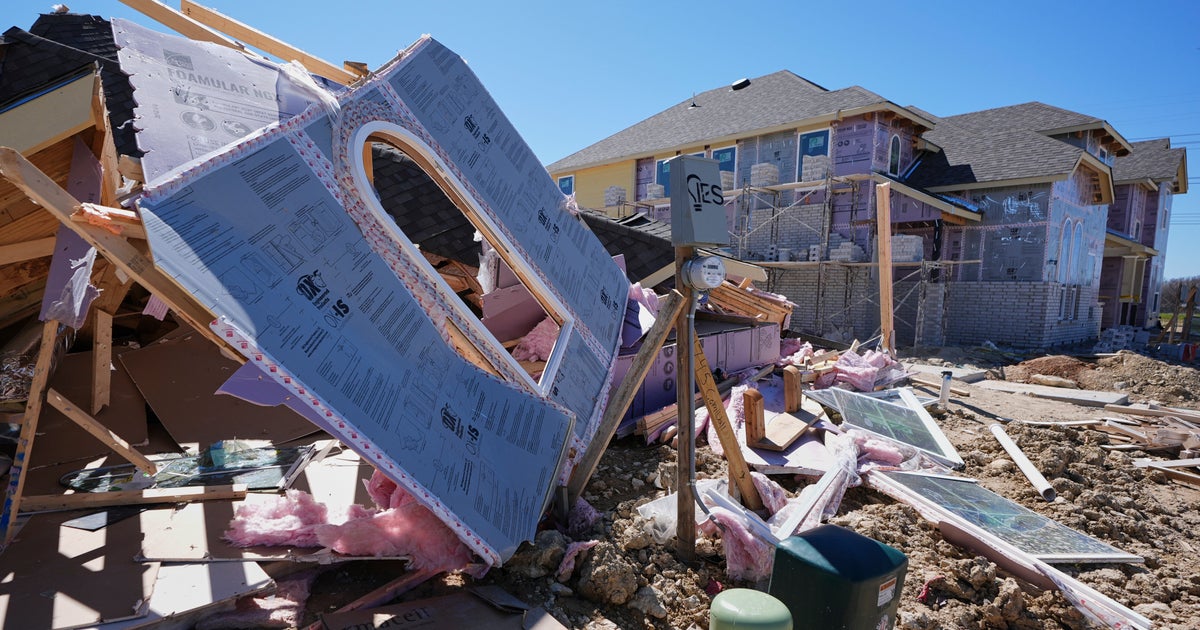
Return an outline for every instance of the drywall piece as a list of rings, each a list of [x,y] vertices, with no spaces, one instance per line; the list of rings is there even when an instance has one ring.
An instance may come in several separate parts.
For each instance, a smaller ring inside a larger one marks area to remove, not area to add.
[[[1049,399],[1091,407],[1103,407],[1110,404],[1124,405],[1128,403],[1128,395],[1117,392],[1082,390],[1074,390],[1038,385],[995,380],[985,380],[975,384],[976,387],[998,391],[1029,394],[1036,397]]]
[[[155,581],[147,615],[141,618],[98,625],[98,630],[129,630],[146,627],[168,618],[181,624],[177,627],[186,627],[182,619],[200,619],[226,606],[232,606],[233,601],[243,596],[258,593],[271,587],[273,582],[257,563],[210,563],[196,564],[162,563]]]
[[[919,404],[914,404],[915,409],[905,404],[896,404],[838,388],[831,388],[832,394],[843,417],[843,428],[857,428],[884,438],[911,446],[945,465],[956,467],[963,467],[963,461],[945,435],[929,415]]]
[[[219,349],[195,332],[187,332],[121,355],[119,359],[164,427],[175,441],[182,446],[195,445],[202,449],[223,439],[260,439],[283,443],[313,433],[316,428],[311,422],[286,407],[262,407],[240,399],[215,393],[239,367],[236,362],[221,355]]]
[[[904,367],[910,371],[918,372],[935,376],[940,379],[943,371],[950,371],[954,380],[960,381],[966,383],[974,383],[986,379],[986,370],[952,367],[946,367],[930,365],[906,363]]]
[[[982,530],[1034,557],[1048,563],[1074,563],[1143,562],[1141,557],[1127,553],[1080,532],[1073,530],[984,488],[971,479],[914,472],[876,470],[870,473],[870,484],[901,501],[912,495],[936,505],[940,516],[973,530]]]
[[[0,627],[57,629],[91,627],[99,623],[145,616],[159,567],[158,563],[140,563],[133,560],[141,540],[141,533],[157,527],[170,512],[165,510],[150,510],[138,516],[115,523],[106,528],[92,532],[61,526],[73,515],[65,513],[32,516],[0,558],[0,575],[4,576],[5,589],[0,589]]]
[[[565,209],[563,196],[460,57],[425,37],[357,88],[339,95],[336,116],[321,106],[250,136],[222,155],[192,164],[148,189],[138,203],[157,266],[218,316],[212,328],[236,350],[327,418],[322,426],[369,459],[446,522],[486,562],[497,564],[533,535],[569,447],[581,453],[602,415],[628,291],[627,281],[591,232]],[[368,183],[361,161],[365,142],[381,139],[401,147],[440,183],[489,240],[500,244],[515,271],[563,328],[541,382],[534,383],[447,287],[413,243],[388,219]]]
[[[155,181],[174,168],[239,141],[260,127],[296,116],[318,99],[316,94],[273,65],[254,60],[241,52],[219,45],[162,34],[126,20],[113,18],[112,25],[122,71],[128,74],[135,93],[138,146],[145,152],[141,162],[147,184]]]

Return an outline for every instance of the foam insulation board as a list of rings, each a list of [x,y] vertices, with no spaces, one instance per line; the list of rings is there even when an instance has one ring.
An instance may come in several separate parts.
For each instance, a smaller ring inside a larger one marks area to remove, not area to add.
[[[463,60],[431,38],[423,38],[363,83],[292,118],[249,135],[223,154],[189,163],[149,186],[138,204],[157,266],[217,315],[212,329],[271,377],[319,411],[323,427],[356,450],[439,515],[485,562],[498,563],[533,534],[568,453],[582,452],[603,414],[629,283],[587,227],[568,211],[562,194]],[[563,327],[542,379],[535,383],[464,306],[382,208],[363,170],[363,145],[381,139],[403,149],[443,185]],[[455,349],[461,336],[478,353],[474,364]],[[134,74],[138,103],[163,96],[144,95]]]
[[[147,182],[153,181],[173,168],[237,142],[259,128],[299,114],[318,98],[313,91],[275,65],[258,61],[227,47],[162,34],[126,20],[114,18],[112,23],[121,69],[128,74],[136,93],[135,111],[138,147],[143,151],[142,166]]]

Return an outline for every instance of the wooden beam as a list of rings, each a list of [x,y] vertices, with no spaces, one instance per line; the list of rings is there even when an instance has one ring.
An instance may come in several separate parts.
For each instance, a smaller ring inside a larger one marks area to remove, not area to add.
[[[693,344],[696,360],[694,368],[696,383],[704,397],[705,404],[709,412],[710,422],[718,435],[721,444],[725,452],[730,476],[741,495],[743,504],[752,510],[760,510],[763,506],[762,501],[753,483],[748,466],[741,451],[741,446],[727,414],[708,362],[705,356],[698,336],[693,335]]]
[[[879,296],[881,328],[881,348],[891,356],[895,358],[894,320],[893,307],[893,276],[891,238],[890,183],[876,184],[877,217],[877,246],[879,269]]]
[[[629,369],[618,387],[609,398],[605,411],[590,444],[573,471],[568,483],[567,504],[568,509],[582,493],[595,470],[603,453],[642,384],[684,305],[684,298],[678,291],[672,291],[661,303],[655,323],[647,334]]]
[[[55,247],[56,237],[52,236],[29,241],[6,245],[0,245],[0,265],[7,265],[13,263],[25,261],[52,255]]]
[[[119,455],[126,459],[147,475],[154,475],[157,471],[156,465],[135,449],[125,440],[110,430],[90,415],[53,389],[49,389],[46,397],[49,404]]]
[[[180,12],[156,0],[119,0],[124,4],[153,19],[184,36],[194,40],[214,43],[244,52],[246,48],[240,43],[226,37],[219,32]]]
[[[15,532],[13,525],[21,509],[22,495],[27,474],[26,470],[35,437],[44,397],[44,393],[49,379],[60,325],[59,321],[51,319],[44,324],[33,376],[22,420],[22,427],[19,435],[17,447],[9,473],[9,485],[0,520],[0,531],[4,536],[0,548],[7,547]]]
[[[94,415],[98,413],[110,403],[112,359],[112,314],[96,309],[94,315],[93,354],[91,398],[90,413]]]
[[[801,409],[803,398],[803,394],[802,390],[803,380],[801,372],[799,368],[793,365],[783,367],[783,380],[784,398],[785,402],[784,409],[785,413],[792,413]]]
[[[105,507],[170,503],[182,503],[212,500],[237,500],[246,498],[247,487],[243,484],[216,486],[193,486],[173,488],[152,488],[142,490],[31,496],[26,499],[27,512],[81,509],[91,509]]]
[[[1175,417],[1190,420],[1200,420],[1200,412],[1193,412],[1171,409],[1153,409],[1111,404],[1104,405],[1104,410],[1130,415],[1153,417]]]
[[[71,217],[80,204],[73,197],[17,152],[0,146],[0,175],[21,189],[34,201],[93,246],[110,262],[118,266],[126,274],[165,302],[176,314],[204,336],[225,349],[228,345],[210,329],[208,324],[215,319],[214,315],[190,294],[175,284],[174,280],[156,268],[146,255],[123,238],[91,225],[76,223]],[[244,362],[236,353],[228,352],[233,356]]]
[[[100,166],[101,189],[98,201],[106,206],[118,205],[118,192],[122,184],[122,176],[118,167],[119,162],[104,94],[102,77],[97,79],[93,96],[93,120],[96,131],[92,143],[92,151],[98,158]]]
[[[180,0],[182,14],[216,30],[285,61],[297,61],[310,72],[337,82],[343,85],[349,85],[360,79],[361,75],[307,53],[246,24],[224,15],[212,9],[188,0]]]
[[[71,219],[77,223],[90,224],[124,237],[145,240],[146,236],[145,228],[136,212],[120,208],[115,208],[89,203],[82,203],[79,209],[71,215]]]
[[[1192,285],[1189,290],[1188,297],[1185,303],[1183,321],[1183,329],[1181,335],[1181,342],[1186,343],[1190,340],[1193,317],[1196,305],[1197,289],[1196,285]]]

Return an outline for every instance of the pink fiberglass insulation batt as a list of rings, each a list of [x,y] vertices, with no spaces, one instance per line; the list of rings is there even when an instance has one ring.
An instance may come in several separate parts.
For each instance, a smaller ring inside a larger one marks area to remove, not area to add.
[[[560,327],[552,318],[546,317],[523,338],[514,349],[512,355],[517,361],[547,361],[549,358],[559,334]]]

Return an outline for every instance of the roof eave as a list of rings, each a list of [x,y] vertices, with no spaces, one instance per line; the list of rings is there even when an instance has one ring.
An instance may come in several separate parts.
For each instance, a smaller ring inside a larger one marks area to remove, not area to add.
[[[1047,135],[1055,135],[1075,132],[1079,131],[1098,130],[1102,130],[1113,138],[1113,139],[1123,150],[1123,152],[1116,152],[1117,155],[1122,156],[1132,153],[1133,149],[1132,145],[1106,121],[1102,120],[1083,124],[1051,129],[1039,130],[1039,133]]]
[[[1051,183],[1058,181],[1064,181],[1069,178],[1070,172],[1050,175],[1043,175],[1030,177],[994,180],[988,181],[952,184],[948,185],[926,187],[929,192],[951,192],[992,188],[1007,186],[1019,186],[1023,185]]]
[[[1086,165],[1097,172],[1101,180],[1100,185],[1100,200],[1094,200],[1094,205],[1111,204],[1115,196],[1114,192],[1111,168],[1096,157],[1085,151],[1081,151],[1080,155],[1072,172],[1077,171],[1081,166]]]

